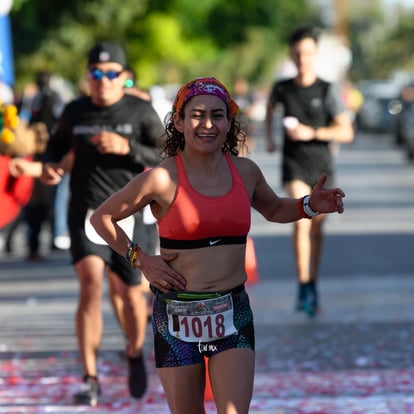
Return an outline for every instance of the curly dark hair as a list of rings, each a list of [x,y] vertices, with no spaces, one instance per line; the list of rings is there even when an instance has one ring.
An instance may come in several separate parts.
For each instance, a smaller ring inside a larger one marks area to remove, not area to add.
[[[231,126],[227,134],[225,143],[223,143],[222,150],[225,153],[237,156],[241,150],[247,148],[246,141],[247,132],[246,134],[247,126],[246,122],[239,114],[236,117],[231,119]],[[165,119],[165,129],[163,145],[161,156],[164,158],[169,158],[177,155],[183,151],[185,145],[184,134],[180,132],[175,128],[173,118],[174,112],[170,112]],[[182,120],[184,120],[185,116],[184,112],[185,104],[179,115]],[[226,115],[229,116],[228,110]]]

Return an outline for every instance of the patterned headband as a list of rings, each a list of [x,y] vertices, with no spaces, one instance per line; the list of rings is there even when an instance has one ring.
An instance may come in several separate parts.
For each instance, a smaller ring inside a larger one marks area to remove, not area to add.
[[[239,111],[239,107],[235,101],[231,97],[225,86],[216,79],[212,77],[202,77],[189,82],[180,88],[176,96],[173,106],[173,112],[180,112],[185,104],[192,98],[199,95],[213,95],[219,97],[228,106],[230,115],[233,119]]]

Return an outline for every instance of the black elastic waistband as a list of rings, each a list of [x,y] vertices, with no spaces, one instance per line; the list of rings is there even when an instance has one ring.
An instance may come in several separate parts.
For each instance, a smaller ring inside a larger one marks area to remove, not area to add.
[[[245,285],[241,284],[230,290],[226,291],[198,292],[186,291],[170,292],[164,293],[154,286],[150,284],[150,288],[154,295],[160,300],[164,302],[168,302],[172,300],[185,301],[193,301],[207,299],[211,299],[216,297],[220,297],[228,294],[235,295],[242,293],[245,289]]]
[[[178,240],[160,237],[160,247],[164,248],[173,249],[193,249],[200,248],[217,246],[221,245],[240,244],[245,244],[247,239],[247,234],[242,236],[220,236],[201,239],[193,240]]]

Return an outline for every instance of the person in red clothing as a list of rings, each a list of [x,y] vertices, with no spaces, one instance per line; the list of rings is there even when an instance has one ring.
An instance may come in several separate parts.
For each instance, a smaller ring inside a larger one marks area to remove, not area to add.
[[[170,410],[174,414],[204,414],[205,362],[203,358],[208,357],[208,368],[211,385],[218,412],[224,414],[247,414],[252,396],[255,359],[255,343],[252,311],[244,285],[247,279],[245,268],[246,239],[251,225],[250,207],[256,208],[268,221],[286,223],[323,212],[343,212],[343,192],[340,188],[324,189],[326,176],[322,176],[311,195],[301,199],[281,198],[274,193],[257,165],[251,159],[236,156],[244,146],[245,132],[241,131],[238,119],[238,107],[223,84],[214,78],[198,78],[184,85],[178,92],[167,124],[163,153],[166,159],[155,167],[136,176],[121,190],[109,198],[97,208],[91,218],[91,222],[100,236],[134,268],[140,269],[149,281],[155,297],[153,308],[153,325],[156,368],[166,394]],[[160,238],[160,255],[149,255],[121,229],[118,222],[148,206],[157,219]]]

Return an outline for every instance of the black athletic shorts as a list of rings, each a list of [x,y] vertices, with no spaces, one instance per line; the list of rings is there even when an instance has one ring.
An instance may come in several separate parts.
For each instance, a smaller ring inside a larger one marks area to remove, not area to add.
[[[69,217],[68,222],[71,241],[71,249],[72,263],[74,264],[86,256],[91,255],[95,255],[101,257],[109,268],[118,275],[123,282],[129,286],[134,286],[141,283],[141,272],[137,269],[132,269],[129,262],[123,257],[106,245],[96,244],[89,240],[85,232],[84,223],[88,208],[76,206],[69,209]],[[142,214],[138,212],[135,216],[134,238],[139,244],[140,234],[144,234],[145,230],[145,226],[142,222]]]
[[[220,295],[231,293],[234,309],[233,322],[237,331],[233,335],[207,343],[195,342],[185,342],[170,333],[168,326],[167,303],[168,299],[173,299],[176,294],[204,295],[213,292],[173,292],[164,294],[151,285],[151,289],[155,295],[153,307],[153,317],[152,322],[154,337],[155,363],[157,368],[176,367],[204,363],[204,356],[209,358],[219,353],[230,349],[241,348],[255,350],[255,341],[253,315],[248,295],[244,288],[244,284],[228,292],[216,292]]]
[[[284,149],[282,165],[282,184],[284,185],[294,180],[299,180],[304,182],[312,188],[316,185],[321,175],[325,173],[329,176],[325,187],[331,187],[334,182],[333,160],[329,148],[326,144],[318,142],[312,142],[310,143],[294,143],[295,146],[292,147],[292,143],[287,143],[291,146],[287,146]]]

